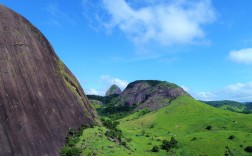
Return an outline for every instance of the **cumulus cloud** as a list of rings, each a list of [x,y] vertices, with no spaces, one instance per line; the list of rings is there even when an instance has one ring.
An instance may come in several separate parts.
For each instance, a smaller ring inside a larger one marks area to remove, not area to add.
[[[89,95],[101,95],[100,91],[97,90],[92,88],[91,89],[87,89],[86,93]]]
[[[240,63],[251,64],[252,62],[252,48],[248,48],[248,49],[235,50],[230,52],[229,55],[229,59],[236,62]]]
[[[100,78],[102,82],[109,86],[109,87],[114,84],[121,88],[122,90],[125,89],[128,84],[128,82],[124,80],[122,80],[118,78],[111,77],[110,75],[102,75],[104,76],[100,76],[102,77]]]
[[[124,80],[110,76],[111,75],[102,75],[97,82],[98,85],[97,86],[96,84],[97,88],[93,87],[95,88],[89,88],[85,89],[86,93],[89,95],[97,95],[104,96],[106,92],[109,88],[110,87],[114,84],[115,84],[123,90],[125,89],[128,84],[129,83],[125,80]]]
[[[151,0],[138,2],[137,6],[135,1],[118,0],[114,1],[110,0],[101,0],[100,3],[106,15],[96,12],[95,19],[102,21],[105,27],[112,30],[114,29],[118,29],[121,31],[130,39],[136,44],[145,44],[153,41],[158,43],[164,45],[189,44],[201,41],[205,38],[205,33],[202,27],[206,24],[212,23],[216,18],[216,12],[212,5],[210,0],[200,0],[194,1],[189,2],[184,0],[174,1],[169,1],[169,2],[161,0],[155,2]],[[87,3],[88,0],[84,0],[83,2]]]
[[[230,85],[218,90],[210,92],[202,92],[196,93],[192,91],[189,90],[189,91],[193,97],[199,100],[211,101],[216,100],[231,100],[243,102],[251,102],[252,100],[252,80],[251,82],[245,83],[239,83]]]

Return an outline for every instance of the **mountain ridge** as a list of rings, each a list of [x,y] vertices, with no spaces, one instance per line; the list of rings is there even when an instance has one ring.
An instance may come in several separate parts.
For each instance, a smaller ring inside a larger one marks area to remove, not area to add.
[[[146,108],[150,110],[151,111],[161,108],[167,104],[167,101],[170,101],[175,98],[182,95],[186,95],[190,96],[189,94],[176,84],[167,82],[166,81],[150,80],[138,80],[133,82],[129,83],[125,90],[120,94],[120,96],[115,99],[113,104],[116,105],[121,105],[125,106],[136,107],[135,110],[140,110]]]

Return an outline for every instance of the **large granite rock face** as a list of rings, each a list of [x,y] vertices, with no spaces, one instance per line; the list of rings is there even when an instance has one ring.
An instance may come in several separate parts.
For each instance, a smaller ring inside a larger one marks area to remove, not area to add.
[[[90,106],[85,94],[80,85],[74,76],[56,55],[52,47],[45,37],[41,34],[42,33],[23,17],[11,10],[1,5],[0,6],[0,155],[3,156],[13,155],[18,156],[32,156],[59,155],[59,151],[65,142],[65,138],[69,128],[78,128],[83,124],[95,124],[94,117],[95,119],[94,111]]]
[[[152,111],[160,108],[170,103],[170,101],[174,99],[179,96],[186,95],[191,96],[180,87],[175,84],[163,81],[151,80],[139,80],[129,84],[119,97],[115,100],[114,105],[124,105],[132,107],[136,107],[135,110],[140,110],[146,108]]]
[[[122,93],[121,89],[116,85],[115,84],[111,86],[107,91],[105,95],[106,96],[119,95]]]

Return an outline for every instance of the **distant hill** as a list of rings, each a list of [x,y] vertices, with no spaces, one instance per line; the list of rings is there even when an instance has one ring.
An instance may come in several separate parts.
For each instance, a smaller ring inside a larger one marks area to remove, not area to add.
[[[121,90],[117,85],[113,84],[107,91],[105,95],[106,96],[119,95],[123,92]]]
[[[146,108],[150,110],[151,111],[159,109],[168,104],[172,100],[179,96],[186,95],[191,96],[180,87],[175,84],[164,81],[152,80],[139,80],[129,84],[123,92],[117,98],[112,101],[112,105],[117,106],[123,106],[134,107],[136,111],[137,110],[140,110]]]
[[[115,94],[110,96],[107,96],[87,95],[88,98],[101,116],[105,116],[109,117],[113,119],[118,119],[126,116],[136,111],[144,109],[151,111],[157,110],[169,104],[173,100],[180,96],[184,95],[191,96],[180,87],[175,84],[164,81],[152,80],[139,80],[133,82],[129,84],[123,92],[119,95]],[[102,101],[103,106],[98,105]],[[93,101],[97,99],[99,101]]]
[[[246,107],[246,109],[245,113],[252,113],[252,102],[246,102],[244,103]]]
[[[227,110],[235,112],[244,113],[251,113],[252,111],[252,105],[249,103],[242,103],[234,101],[226,100],[222,100],[224,101],[201,101],[209,105],[225,110]]]

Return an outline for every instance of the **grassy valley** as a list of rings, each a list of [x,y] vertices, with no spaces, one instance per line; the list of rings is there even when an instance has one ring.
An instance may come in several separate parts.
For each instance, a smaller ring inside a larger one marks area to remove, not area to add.
[[[110,128],[104,124],[104,126],[84,129],[82,133],[72,147],[78,148],[82,154],[87,155],[172,155],[207,155],[211,156],[222,155],[239,155],[239,156],[252,154],[245,151],[247,147],[252,146],[252,114],[243,114],[219,109],[195,100],[188,96],[185,95],[178,97],[169,104],[158,110],[150,112],[145,109],[132,113],[129,115],[116,121],[118,123],[114,126],[115,130]],[[176,141],[170,141],[172,137]]]

